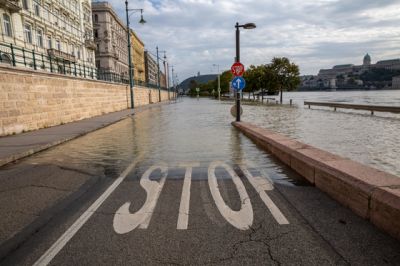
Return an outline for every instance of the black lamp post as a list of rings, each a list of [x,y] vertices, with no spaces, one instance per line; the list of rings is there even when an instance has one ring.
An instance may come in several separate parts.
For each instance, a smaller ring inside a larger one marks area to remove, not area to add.
[[[243,25],[239,25],[238,21],[235,26],[236,30],[236,53],[235,62],[240,62],[240,32],[239,28],[249,29],[253,29],[257,27],[256,26],[254,23],[247,23]],[[237,109],[236,112],[236,121],[239,122],[240,122],[240,113],[241,109],[240,104],[240,91],[238,90],[236,94],[236,105]]]
[[[132,14],[139,11],[141,12],[141,18],[139,22],[141,24],[147,23],[146,22],[143,18],[143,9],[129,9],[128,6],[128,0],[125,1],[126,6],[126,10],[127,28],[128,49],[128,55],[129,75],[130,91],[131,105],[131,109],[134,109],[134,94],[133,90],[134,84],[133,68],[133,64],[131,58],[131,44],[130,27],[130,23],[129,19]],[[131,12],[131,14],[128,13]]]
[[[159,61],[160,59],[159,54],[160,52],[165,54],[167,52],[165,51],[159,51],[158,45],[156,48],[157,63],[158,75],[157,80],[158,78],[158,84],[159,98],[159,102],[161,102],[161,92],[160,75],[160,68]]]

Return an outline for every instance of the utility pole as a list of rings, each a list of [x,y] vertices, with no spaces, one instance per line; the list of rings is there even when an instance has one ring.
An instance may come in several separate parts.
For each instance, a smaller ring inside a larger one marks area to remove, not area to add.
[[[172,66],[172,86],[174,90],[175,95],[175,99],[177,96],[175,91],[175,87],[174,72],[174,66]]]
[[[166,86],[168,90],[168,100],[170,100],[170,94],[168,85],[167,72],[167,67],[166,63],[167,65],[166,59],[167,61],[166,53],[164,50],[164,60],[163,62],[164,66],[165,80]]]
[[[159,102],[161,102],[161,95],[160,80],[160,72],[159,57],[159,50],[157,45],[156,49],[157,55],[157,60],[158,76],[158,82],[159,98]]]

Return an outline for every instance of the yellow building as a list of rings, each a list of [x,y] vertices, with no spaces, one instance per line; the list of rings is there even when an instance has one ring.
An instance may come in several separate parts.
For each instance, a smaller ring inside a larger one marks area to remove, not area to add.
[[[145,71],[144,50],[144,44],[133,30],[131,30],[131,43],[132,47],[131,50],[131,54],[134,70],[134,79],[140,81],[145,82]]]

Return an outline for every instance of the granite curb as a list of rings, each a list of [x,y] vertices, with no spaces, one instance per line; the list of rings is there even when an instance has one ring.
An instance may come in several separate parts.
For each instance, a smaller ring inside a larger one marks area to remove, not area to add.
[[[312,184],[363,218],[369,220],[375,225],[388,233],[394,237],[400,240],[400,177],[382,171],[311,146],[289,138],[285,136],[246,122],[233,122],[232,125],[302,176]]]

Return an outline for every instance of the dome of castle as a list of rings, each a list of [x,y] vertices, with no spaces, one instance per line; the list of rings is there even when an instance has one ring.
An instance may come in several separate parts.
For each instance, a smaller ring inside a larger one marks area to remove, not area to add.
[[[371,63],[371,58],[369,54],[368,53],[364,56],[363,63],[365,65],[370,65]]]

